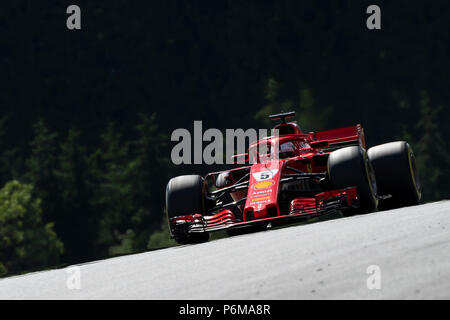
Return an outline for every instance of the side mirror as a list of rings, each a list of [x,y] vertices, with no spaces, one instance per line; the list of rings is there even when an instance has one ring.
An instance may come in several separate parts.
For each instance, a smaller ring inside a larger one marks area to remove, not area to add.
[[[216,188],[221,189],[232,185],[233,183],[233,181],[232,176],[230,172],[222,172],[217,175],[215,183]]]
[[[321,140],[319,141],[315,141],[310,143],[310,146],[313,148],[325,148],[329,146],[329,144],[328,140]]]
[[[243,153],[245,154],[240,154],[231,156],[231,159],[234,164],[240,164],[249,162],[249,154],[247,153]]]

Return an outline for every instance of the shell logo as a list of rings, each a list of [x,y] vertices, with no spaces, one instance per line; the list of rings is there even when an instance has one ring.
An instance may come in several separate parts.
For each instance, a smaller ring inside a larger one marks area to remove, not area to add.
[[[272,180],[268,180],[266,181],[261,181],[254,184],[253,188],[258,190],[261,189],[265,189],[271,187],[274,183],[274,181]]]

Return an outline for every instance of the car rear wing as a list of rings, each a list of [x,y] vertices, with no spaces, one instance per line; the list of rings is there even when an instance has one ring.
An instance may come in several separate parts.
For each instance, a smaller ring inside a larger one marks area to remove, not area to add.
[[[358,125],[341,128],[317,132],[313,134],[314,139],[315,139],[313,144],[324,151],[329,152],[345,147],[350,146],[360,146],[364,149],[366,149],[366,144],[365,140],[364,131],[361,125],[357,124]]]

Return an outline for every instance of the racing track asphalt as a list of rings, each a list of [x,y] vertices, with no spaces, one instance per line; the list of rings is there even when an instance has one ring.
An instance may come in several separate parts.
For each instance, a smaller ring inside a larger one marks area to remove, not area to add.
[[[221,239],[202,244],[175,247],[88,263],[81,265],[81,289],[68,290],[66,283],[69,275],[66,269],[45,271],[0,280],[0,299],[267,299],[450,299],[450,200],[433,203],[364,215],[278,229]],[[381,289],[369,290],[367,286],[367,268],[372,265],[378,266],[380,271]]]

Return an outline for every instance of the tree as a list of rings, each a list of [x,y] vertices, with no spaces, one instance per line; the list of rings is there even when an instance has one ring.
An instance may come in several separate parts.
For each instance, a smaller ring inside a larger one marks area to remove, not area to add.
[[[428,93],[423,90],[419,92],[419,111],[420,119],[416,127],[418,130],[419,139],[414,145],[414,151],[417,161],[418,170],[422,189],[422,196],[425,201],[433,201],[440,200],[442,196],[442,190],[448,190],[450,186],[447,178],[449,174],[450,157],[448,151],[446,140],[441,135],[438,129],[438,121],[439,117],[442,112],[442,106],[435,107],[431,107],[431,102]]]
[[[2,116],[4,117],[0,117],[0,182],[2,186],[6,180],[10,173],[6,165],[8,162],[3,153],[4,148],[5,124],[7,120],[7,116]]]
[[[132,200],[132,185],[130,181],[129,154],[129,144],[123,140],[121,134],[117,132],[116,128],[114,123],[109,123],[105,131],[100,138],[101,146],[90,157],[90,175],[92,184],[95,185],[91,202],[99,216],[96,244],[98,254],[103,257],[121,253],[129,253],[133,251],[132,240],[130,245],[130,237],[133,238],[133,233],[128,231],[130,226],[128,222],[136,207]]]
[[[163,203],[165,187],[168,177],[167,172],[169,160],[164,152],[168,138],[160,129],[156,122],[156,114],[148,115],[140,113],[140,122],[136,127],[138,138],[131,143],[133,155],[133,159],[130,165],[130,169],[131,181],[133,185],[132,194],[133,203],[137,204],[136,208],[132,216],[131,225],[136,234],[135,249],[141,251],[146,249],[151,234],[160,227],[164,211]]]
[[[22,184],[14,179],[5,185],[0,191],[0,275],[10,272],[18,272],[26,270],[35,269],[51,266],[59,263],[59,258],[63,251],[63,244],[58,238],[54,231],[52,223],[43,223],[42,218],[41,200],[33,195],[33,186],[29,184]]]
[[[0,118],[0,185],[4,185],[8,181],[13,179],[17,179],[20,174],[21,170],[22,163],[21,158],[19,154],[19,146],[10,147],[8,142],[7,127],[9,116],[5,115]]]
[[[60,210],[56,213],[57,229],[58,233],[63,240],[66,248],[66,252],[64,256],[67,262],[73,263],[83,261],[88,261],[94,259],[94,244],[96,236],[96,215],[90,203],[92,192],[88,183],[88,171],[87,152],[81,141],[81,133],[77,130],[73,128],[68,131],[67,137],[60,146],[60,152],[57,158],[58,162],[54,172],[58,185],[58,194],[57,198],[61,200]]]
[[[44,214],[43,221],[56,221],[56,216],[59,211],[60,199],[58,199],[59,192],[57,180],[55,176],[55,170],[57,166],[57,140],[58,134],[50,131],[47,127],[44,120],[41,117],[33,126],[34,137],[29,144],[31,151],[30,156],[25,160],[26,171],[23,175],[23,181],[30,183],[34,186],[33,190],[42,201],[42,205]]]
[[[109,124],[106,131],[101,138],[101,146],[91,157],[91,169],[97,185],[94,192],[93,204],[101,214],[99,226],[97,243],[103,254],[111,255],[122,254],[146,250],[150,235],[160,226],[163,210],[164,187],[167,177],[167,157],[163,155],[164,142],[167,137],[160,133],[155,120],[155,115],[140,114],[140,123],[135,127],[136,138],[126,141],[122,137],[113,123]]]

